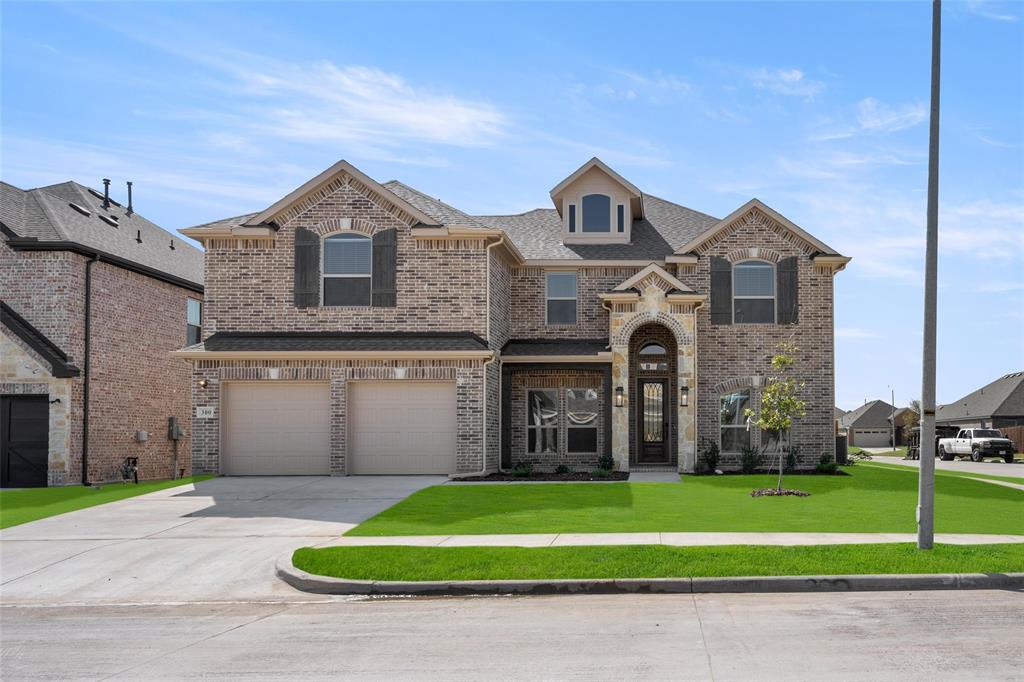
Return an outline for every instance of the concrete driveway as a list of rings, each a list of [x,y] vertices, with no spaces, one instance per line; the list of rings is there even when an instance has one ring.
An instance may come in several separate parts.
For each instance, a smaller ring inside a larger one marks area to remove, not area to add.
[[[1024,461],[1016,461],[1012,463],[1008,463],[1001,461],[989,461],[977,463],[968,460],[960,461],[943,461],[937,458],[935,461],[936,469],[941,470],[959,471],[964,473],[997,476],[1024,477]],[[918,460],[908,460],[879,456],[872,460],[880,463],[897,464],[915,468],[919,468],[920,464]]]
[[[0,600],[6,605],[22,603],[92,603],[173,602],[313,598],[286,585],[274,576],[274,563],[280,554],[299,547],[325,543],[417,490],[448,480],[440,476],[388,477],[285,477],[217,478],[32,522],[0,531]]]

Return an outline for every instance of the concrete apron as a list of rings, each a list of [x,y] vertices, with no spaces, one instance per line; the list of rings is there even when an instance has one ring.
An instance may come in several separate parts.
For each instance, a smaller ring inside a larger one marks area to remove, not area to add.
[[[789,592],[906,591],[968,589],[1024,589],[1024,573],[968,574],[847,575],[833,576],[778,576],[756,577],[535,580],[449,581],[425,582],[377,581],[350,580],[310,574],[294,566],[290,552],[278,559],[276,572],[279,578],[294,588],[304,592],[329,595],[403,595],[424,596],[585,594],[634,593],[766,593]]]

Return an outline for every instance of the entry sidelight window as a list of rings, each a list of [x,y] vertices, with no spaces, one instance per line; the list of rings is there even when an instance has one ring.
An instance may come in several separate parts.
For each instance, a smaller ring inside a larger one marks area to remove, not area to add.
[[[371,238],[365,235],[350,232],[330,235],[324,239],[322,272],[323,276],[323,306],[369,306],[371,302]]]
[[[576,272],[547,272],[546,277],[546,325],[574,325],[577,321],[577,279]]]
[[[597,389],[566,389],[567,426],[567,444],[569,453],[597,453],[597,436],[599,405]]]
[[[529,390],[527,394],[527,448],[529,453],[556,453],[558,448],[559,398],[558,389],[544,389],[542,390]]]
[[[751,404],[749,390],[740,390],[720,397],[720,427],[721,451],[734,453],[750,447],[750,433],[747,428],[745,411]]]

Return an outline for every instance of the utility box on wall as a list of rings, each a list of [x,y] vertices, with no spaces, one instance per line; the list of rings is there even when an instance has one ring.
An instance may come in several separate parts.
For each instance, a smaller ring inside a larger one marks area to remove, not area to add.
[[[183,437],[184,433],[177,417],[172,416],[168,418],[168,438],[172,440],[179,440]]]

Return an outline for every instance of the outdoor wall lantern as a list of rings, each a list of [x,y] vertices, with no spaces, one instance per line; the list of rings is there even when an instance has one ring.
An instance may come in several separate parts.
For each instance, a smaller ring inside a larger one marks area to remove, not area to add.
[[[205,389],[208,385],[209,383],[207,379],[203,378],[198,380],[198,386]]]
[[[681,386],[681,404],[684,408],[688,406],[688,402],[689,392],[688,381],[684,379]]]
[[[622,386],[618,386],[615,390],[615,407],[623,407],[624,403],[624,390]]]

